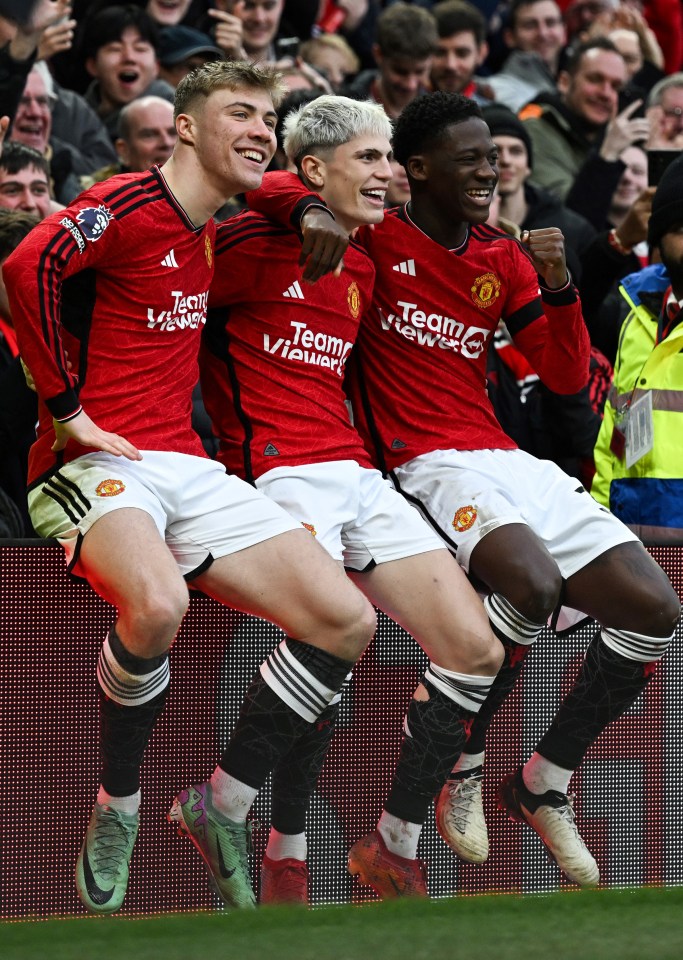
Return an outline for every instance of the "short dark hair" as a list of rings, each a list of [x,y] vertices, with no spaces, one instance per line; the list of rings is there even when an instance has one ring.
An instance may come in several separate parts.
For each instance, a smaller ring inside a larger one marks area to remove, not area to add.
[[[461,32],[471,32],[474,36],[476,42],[479,46],[486,40],[487,32],[487,23],[482,13],[474,6],[466,0],[444,0],[432,7],[432,13],[435,19],[439,38],[446,38]]]
[[[584,56],[593,49],[597,49],[609,52],[613,52],[621,57],[622,55],[614,43],[605,36],[592,39],[579,44],[572,49],[567,60],[565,68],[566,72],[572,76],[576,74],[581,66],[581,62]]]
[[[39,218],[34,214],[19,209],[8,209],[0,207],[0,261],[4,261],[39,222]]]
[[[535,5],[545,0],[511,0],[504,23],[509,29],[514,30],[519,12],[523,8]],[[558,11],[561,18],[562,14],[558,4]],[[553,1],[557,4],[557,0]]]
[[[5,142],[0,159],[0,169],[12,174],[16,174],[25,169],[32,167],[38,169],[44,173],[48,182],[50,177],[50,166],[46,158],[38,151],[31,147],[17,141],[10,140]]]
[[[100,48],[110,43],[119,41],[127,28],[132,27],[138,30],[142,39],[151,44],[158,54],[160,43],[159,27],[143,7],[130,4],[106,7],[86,16],[82,23],[79,44],[79,51],[83,60],[96,55]]]
[[[406,106],[395,123],[393,143],[394,157],[401,165],[406,166],[408,159],[438,143],[447,128],[474,117],[482,119],[481,109],[475,101],[458,93],[451,93],[440,91],[418,96]]]
[[[376,29],[376,42],[383,55],[390,57],[403,57],[419,60],[425,59],[433,54],[436,48],[438,35],[434,18],[426,9],[399,2],[382,11],[377,20]]]

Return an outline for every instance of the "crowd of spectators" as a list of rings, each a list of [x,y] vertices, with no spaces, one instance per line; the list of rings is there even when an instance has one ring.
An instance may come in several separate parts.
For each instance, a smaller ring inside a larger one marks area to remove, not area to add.
[[[490,355],[490,387],[501,422],[523,448],[552,459],[590,484],[593,455],[624,314],[619,282],[660,259],[648,241],[648,224],[654,192],[647,161],[675,156],[683,145],[683,3],[679,0],[414,0],[150,0],[127,4],[81,0],[41,0],[23,6],[30,15],[23,23],[10,18],[16,5],[0,3],[0,115],[9,117],[0,169],[0,263],[32,225],[98,181],[118,173],[140,171],[169,158],[175,139],[172,105],[175,86],[191,68],[221,57],[278,64],[290,92],[279,112],[330,91],[381,103],[393,119],[419,94],[437,90],[460,93],[479,102],[498,147],[500,178],[492,222],[512,233],[558,225],[565,236],[569,268],[580,293],[594,348],[590,383],[579,397],[558,397],[545,390],[532,370],[524,369],[503,329]],[[3,464],[0,486],[19,508],[25,534],[31,532],[25,508],[22,467],[34,406],[20,382],[16,344],[0,281],[0,442]],[[404,203],[409,196],[405,172],[397,164],[387,203]],[[7,414],[21,409],[21,427]],[[281,150],[273,164],[287,165]]]

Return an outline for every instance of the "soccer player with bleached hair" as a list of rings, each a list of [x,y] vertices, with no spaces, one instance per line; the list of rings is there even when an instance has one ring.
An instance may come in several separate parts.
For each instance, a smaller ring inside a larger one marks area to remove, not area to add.
[[[392,211],[372,230],[362,227],[357,236],[377,268],[372,309],[364,314],[354,356],[352,395],[356,422],[374,461],[409,501],[427,515],[461,565],[489,589],[485,604],[492,627],[506,649],[505,662],[471,728],[467,745],[437,800],[437,824],[447,843],[464,859],[477,863],[488,857],[488,838],[481,797],[486,732],[492,718],[513,687],[527,652],[561,602],[599,623],[576,680],[530,759],[499,786],[498,800],[509,816],[535,829],[568,879],[585,887],[599,882],[599,867],[578,833],[568,786],[573,773],[601,732],[635,702],[670,644],[681,604],[666,576],[635,536],[560,468],[520,451],[498,424],[486,392],[486,348],[499,322],[504,319],[515,343],[545,383],[558,393],[574,393],[586,383],[590,347],[577,293],[567,273],[562,234],[555,227],[530,231],[519,242],[486,223],[498,175],[496,146],[476,104],[459,94],[435,93],[413,100],[395,123],[394,155],[407,171],[412,199]],[[297,200],[299,214],[309,202],[297,181],[284,172],[268,182],[268,195],[250,200],[277,217]],[[407,803],[395,811],[398,818],[412,823],[418,813]]]
[[[366,597],[412,633],[431,661],[408,709],[406,738],[389,800],[376,832],[355,848],[355,864],[367,882],[378,884],[385,895],[427,895],[425,872],[412,853],[430,803],[464,744],[468,727],[489,690],[503,656],[502,648],[491,632],[482,603],[437,535],[373,466],[348,415],[342,381],[362,316],[372,302],[375,269],[368,255],[353,242],[346,251],[342,275],[325,277],[313,286],[302,282],[298,233],[249,211],[218,226],[217,265],[209,300],[210,311],[201,354],[203,396],[220,442],[219,459],[233,472],[247,480],[287,509],[347,572]],[[318,192],[347,236],[360,226],[381,223],[387,185],[391,177],[391,125],[381,105],[324,95],[289,114],[284,123],[284,146],[306,189]],[[272,827],[261,871],[261,902],[307,901],[305,814],[332,736],[340,702],[335,699],[274,767]],[[255,763],[246,743],[231,740],[220,764],[234,784],[234,798],[222,811],[232,820],[243,819],[267,772]],[[411,826],[399,817],[402,802],[420,811]],[[267,661],[275,675],[286,667],[278,649]]]
[[[286,678],[278,680],[266,664],[250,688],[251,715],[240,718],[234,736],[248,741],[261,766],[273,765],[335,699],[352,665],[371,639],[376,624],[373,608],[307,532],[270,499],[208,458],[191,425],[191,396],[198,377],[197,358],[215,260],[215,212],[233,195],[258,186],[275,149],[276,106],[283,92],[277,74],[248,64],[219,61],[198,68],[178,85],[175,104],[176,146],[170,159],[148,171],[117,176],[95,186],[36,227],[4,264],[3,271],[22,356],[33,376],[42,407],[37,439],[30,453],[29,502],[32,523],[41,536],[60,539],[70,567],[118,611],[104,642],[97,668],[102,766],[99,791],[75,870],[79,898],[92,913],[113,913],[123,904],[139,822],[140,772],[144,751],[168,694],[169,650],[188,606],[188,582],[221,602],[278,623],[286,633]],[[223,773],[179,796],[174,818],[202,852],[223,901],[237,907],[254,906],[254,893],[244,879],[248,834],[245,824],[232,822],[219,813],[220,796],[227,787]],[[292,691],[304,687],[303,703],[292,709]]]

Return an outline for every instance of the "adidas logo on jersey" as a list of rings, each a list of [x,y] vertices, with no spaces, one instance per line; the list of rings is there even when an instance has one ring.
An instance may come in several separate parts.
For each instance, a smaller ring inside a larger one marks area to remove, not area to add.
[[[415,265],[414,259],[410,259],[393,266],[393,271],[412,276],[416,276]]]
[[[283,292],[283,296],[288,298],[299,299],[305,299],[303,292],[298,281],[295,281],[287,290]]]
[[[160,262],[162,266],[170,268],[178,268],[178,264],[175,257],[174,250],[175,249],[171,249],[164,259]]]
[[[263,455],[269,457],[278,456],[280,455],[279,451],[275,445],[271,441],[264,447]]]

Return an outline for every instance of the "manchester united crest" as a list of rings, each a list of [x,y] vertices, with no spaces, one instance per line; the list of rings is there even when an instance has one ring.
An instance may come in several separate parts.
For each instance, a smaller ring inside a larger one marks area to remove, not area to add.
[[[471,288],[471,296],[474,303],[481,308],[488,308],[494,304],[500,295],[501,282],[494,273],[487,273],[476,278]]]
[[[304,522],[302,522],[302,526],[306,529],[315,537],[317,537],[317,532],[314,526],[314,525]]]
[[[205,236],[205,249],[206,261],[210,269],[212,267],[213,255],[211,240],[208,236]]]
[[[471,504],[457,509],[453,518],[452,525],[456,532],[460,533],[465,532],[471,528],[477,519],[477,511],[475,506]]]
[[[115,479],[108,479],[99,483],[95,491],[98,496],[103,497],[110,497],[118,495],[126,489],[124,484],[121,480]]]
[[[347,293],[347,302],[351,315],[354,319],[358,319],[360,312],[360,292],[357,284],[354,280],[349,286]]]

